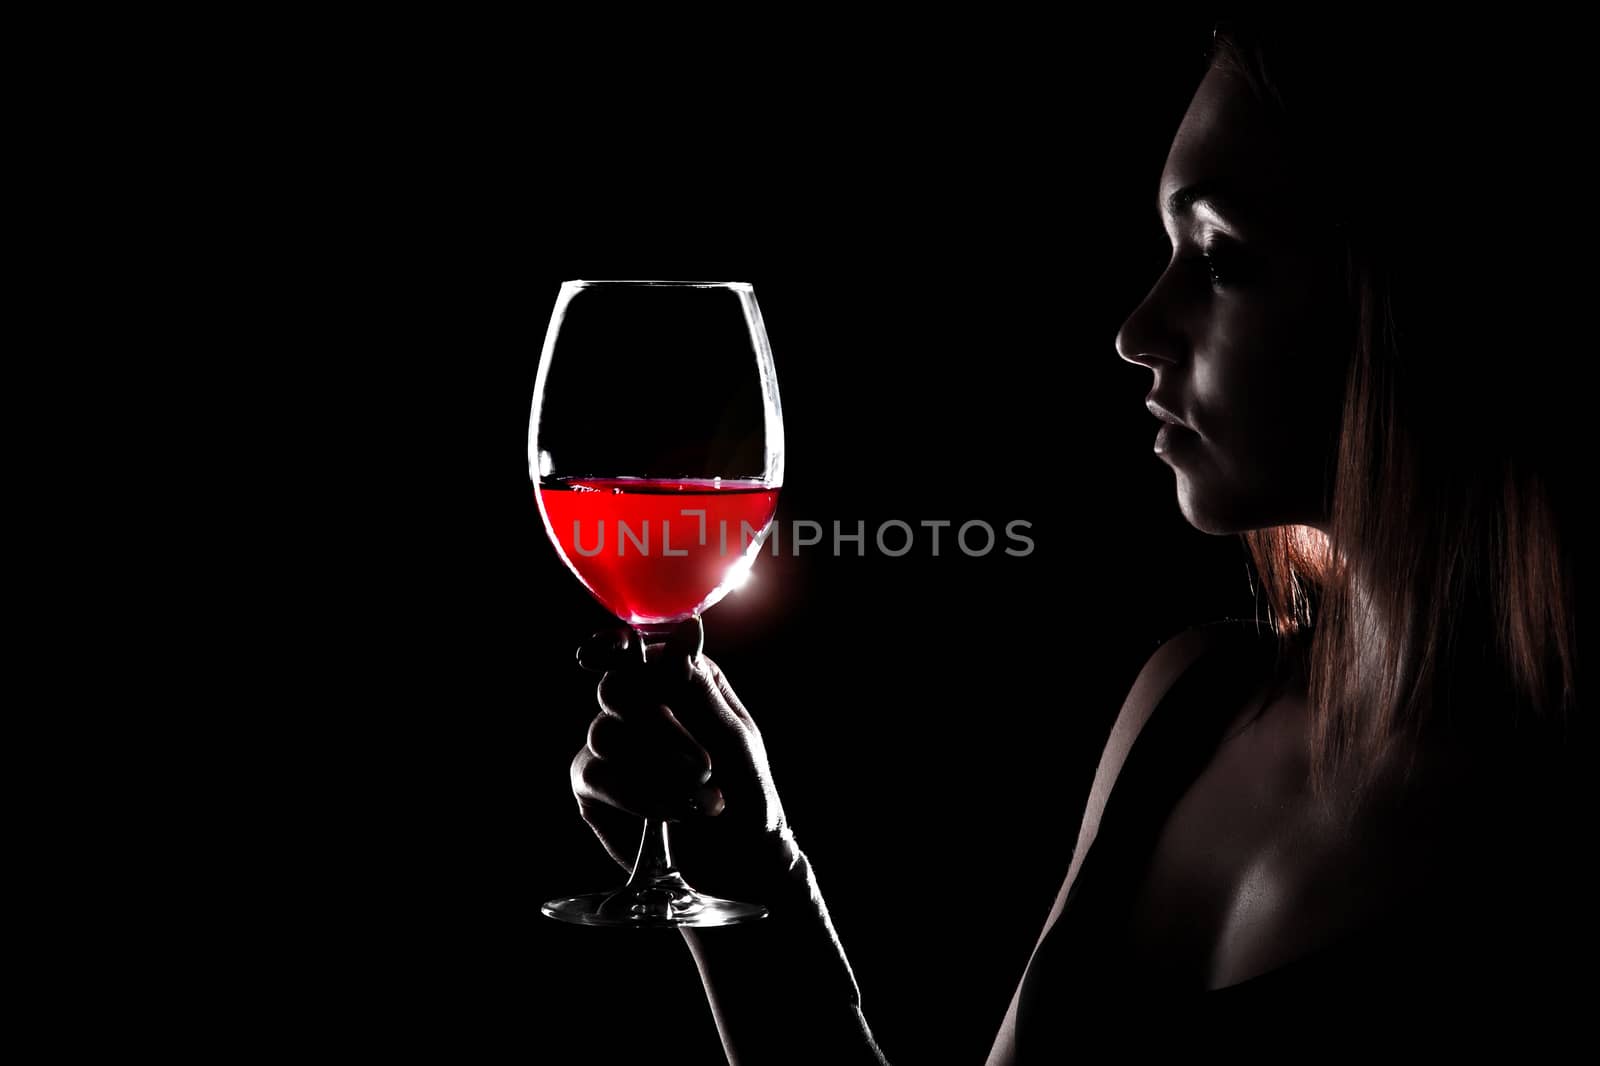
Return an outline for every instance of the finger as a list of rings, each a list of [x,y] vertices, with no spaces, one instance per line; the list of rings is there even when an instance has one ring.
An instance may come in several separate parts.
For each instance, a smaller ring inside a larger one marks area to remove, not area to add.
[[[625,722],[639,724],[642,743],[658,746],[686,761],[697,772],[714,771],[720,761],[732,769],[744,762],[746,750],[740,722],[715,693],[708,693],[705,687],[661,677],[658,670],[610,672],[601,680],[597,694],[601,707]],[[708,699],[717,704],[713,707],[702,706]]]
[[[683,756],[695,758],[704,752],[707,738],[698,737],[679,719],[666,701],[670,699],[675,703],[691,702],[682,698],[685,690],[681,683],[673,684],[648,671],[625,670],[608,672],[597,685],[597,700],[602,710],[631,723],[635,723],[655,742],[672,748]]]
[[[573,792],[581,805],[600,803],[638,816],[677,820],[705,815],[714,816],[721,813],[725,803],[720,788],[709,784],[684,787],[652,778],[650,774],[606,760],[596,758],[584,751],[573,762]]]
[[[594,633],[580,644],[577,653],[578,664],[584,669],[596,672],[604,672],[644,662],[644,645],[635,632],[627,627],[616,627]]]
[[[652,626],[650,632],[635,630],[637,640],[648,647],[647,658],[692,656],[697,655],[703,646],[704,636],[702,620],[696,615],[679,622]]]
[[[600,703],[623,718],[656,719],[672,722],[709,755],[713,776],[719,764],[733,772],[750,761],[749,713],[735,709],[724,696],[724,688],[731,692],[724,679],[719,682],[720,671],[708,671],[711,660],[703,654],[704,629],[697,616],[673,629],[662,643],[653,647],[644,670],[609,673],[600,684]]]
[[[597,758],[642,771],[669,783],[692,787],[705,782],[711,774],[712,764],[709,755],[681,726],[665,707],[657,707],[657,714],[644,718],[624,718],[605,710],[592,721],[587,738],[587,750]]]
[[[684,679],[667,699],[667,704],[689,731],[698,737],[703,729],[711,736],[727,735],[742,742],[748,715],[739,704],[736,710],[737,697],[730,698],[732,687],[726,685],[720,670],[709,657],[702,656],[697,660],[684,658],[678,664]]]
[[[678,696],[686,688],[719,710],[726,701],[717,683],[707,679],[705,667],[711,662],[704,654],[704,622],[697,614],[680,623],[668,632],[664,640],[652,645],[647,660],[648,672],[656,678],[662,687],[657,690],[657,699],[672,704],[671,696]]]
[[[712,769],[712,782],[726,787],[742,783],[752,763],[753,730],[730,705],[704,666],[709,660],[702,657],[701,666],[691,666],[686,659],[681,661],[688,678],[675,684],[664,698],[666,708],[677,722],[702,746],[709,756]]]
[[[702,660],[704,670],[721,696],[733,712],[747,724],[754,725],[753,718],[740,699],[726,677],[719,664],[705,656]]]
[[[702,619],[698,615],[690,618],[671,631],[665,644],[665,654],[671,657],[682,657],[692,661],[698,659],[703,652],[704,642],[704,632]]]
[[[643,826],[642,817],[599,802],[580,796],[578,802],[580,814],[588,825],[594,830],[596,836],[612,859],[626,869],[631,870],[636,857]],[[630,846],[634,851],[629,853]]]

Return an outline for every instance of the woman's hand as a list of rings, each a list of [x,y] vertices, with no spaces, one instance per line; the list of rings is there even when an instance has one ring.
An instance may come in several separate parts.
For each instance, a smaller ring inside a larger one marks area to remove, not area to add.
[[[571,762],[571,784],[582,815],[614,860],[630,871],[640,844],[643,816],[653,816],[677,822],[670,837],[674,860],[689,882],[706,892],[759,902],[765,885],[785,872],[777,845],[788,829],[759,729],[716,663],[702,653],[703,628],[696,618],[673,632],[663,646],[651,645],[647,662],[639,634],[626,628],[602,631],[583,643],[577,655],[583,668],[604,673],[598,685],[599,712],[590,725],[587,742]]]
[[[625,628],[597,633],[579,649],[580,665],[604,673],[597,690],[601,710],[590,725],[588,742],[571,763],[571,782],[581,813],[614,860],[631,871],[641,839],[644,815],[675,821],[670,843],[674,863],[692,886],[710,895],[767,905],[770,916],[742,937],[717,937],[689,927],[680,930],[695,959],[730,1062],[804,1061],[884,1066],[860,1007],[860,992],[805,855],[796,846],[771,777],[760,730],[716,664],[700,652],[704,634],[697,618],[674,631],[661,647],[651,644],[647,661],[638,634]]]

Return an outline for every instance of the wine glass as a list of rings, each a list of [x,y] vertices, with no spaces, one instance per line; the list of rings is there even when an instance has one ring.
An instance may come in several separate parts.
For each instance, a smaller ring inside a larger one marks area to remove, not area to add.
[[[645,647],[721,600],[747,577],[772,523],[784,471],[784,436],[777,380],[762,317],[752,285],[738,282],[580,281],[563,282],[549,323],[535,383],[529,434],[530,475],[547,534],[565,563],[599,602],[639,634]],[[581,925],[645,927],[722,926],[763,918],[765,907],[703,895],[688,885],[672,864],[665,820],[648,817],[630,881],[620,890],[546,902],[542,914]]]

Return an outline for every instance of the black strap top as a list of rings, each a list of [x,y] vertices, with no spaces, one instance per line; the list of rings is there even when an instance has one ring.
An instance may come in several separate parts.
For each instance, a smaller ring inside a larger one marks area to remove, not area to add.
[[[1455,909],[1452,914],[1472,920],[1473,941],[1466,947],[1461,923],[1399,912],[1271,972],[1205,995],[1164,984],[1161,975],[1138,971],[1119,949],[1158,837],[1170,813],[1213,756],[1227,726],[1244,701],[1279,664],[1277,638],[1251,620],[1214,623],[1221,638],[1174,683],[1151,714],[1130,749],[1062,911],[1033,954],[1020,988],[1013,1043],[1015,1064],[1062,1061],[1117,1010],[1144,1011],[1154,998],[1201,1007],[1169,1016],[1262,1023],[1261,1005],[1270,1003],[1276,1015],[1287,1004],[1309,1019],[1330,1009],[1330,995],[1347,1004],[1354,995],[1376,1005],[1412,997],[1420,982],[1444,992],[1446,1002],[1471,997],[1461,959],[1482,957],[1491,937],[1481,907]],[[1473,967],[1502,981],[1505,965]],[[1153,1029],[1141,1035],[1146,1041],[1161,1038]]]
[[[1127,755],[1061,913],[1035,952],[1023,980],[1016,1029],[1019,1054],[1032,1039],[1061,1048],[1055,1028],[1062,1020],[1058,1005],[1108,993],[1116,986],[1140,985],[1140,975],[1129,972],[1114,950],[1166,817],[1212,757],[1228,721],[1275,663],[1278,648],[1271,631],[1252,622],[1214,623],[1219,639],[1176,680],[1147,719]]]

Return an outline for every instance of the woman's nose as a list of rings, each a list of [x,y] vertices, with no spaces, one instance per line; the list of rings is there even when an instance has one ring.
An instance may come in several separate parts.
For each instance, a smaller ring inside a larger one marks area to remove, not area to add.
[[[1154,369],[1161,364],[1172,364],[1178,361],[1177,347],[1173,332],[1161,313],[1161,300],[1165,272],[1145,297],[1123,323],[1115,338],[1115,347],[1120,357],[1124,360]]]

